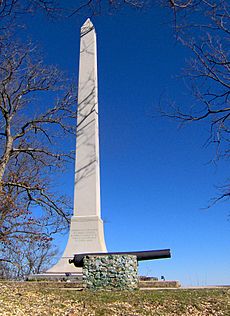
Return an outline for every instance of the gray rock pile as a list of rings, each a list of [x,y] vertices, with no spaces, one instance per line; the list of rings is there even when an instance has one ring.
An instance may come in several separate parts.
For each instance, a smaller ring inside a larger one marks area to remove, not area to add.
[[[86,288],[95,290],[98,289],[108,289],[125,290],[136,289],[138,286],[137,261],[136,256],[130,255],[111,255],[95,256],[91,255],[85,257],[83,261],[83,280]]]

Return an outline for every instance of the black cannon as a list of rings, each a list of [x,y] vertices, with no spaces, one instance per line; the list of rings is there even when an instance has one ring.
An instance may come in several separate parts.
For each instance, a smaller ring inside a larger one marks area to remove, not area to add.
[[[116,255],[133,255],[137,256],[137,261],[151,260],[158,259],[169,258],[171,257],[170,250],[171,249],[165,249],[161,250],[152,250],[144,251],[124,252],[118,252],[98,253],[91,253],[75,254],[73,259],[70,259],[69,261],[70,265],[72,263],[77,267],[82,267],[83,265],[83,258],[86,256],[94,255],[97,256]]]

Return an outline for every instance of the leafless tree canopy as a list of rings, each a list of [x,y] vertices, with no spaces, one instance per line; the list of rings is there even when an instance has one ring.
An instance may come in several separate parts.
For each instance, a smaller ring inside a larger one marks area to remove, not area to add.
[[[190,1],[185,8],[179,7],[174,7],[175,11],[175,24],[177,39],[192,52],[192,56],[188,62],[185,70],[184,68],[184,75],[187,85],[189,82],[192,95],[190,106],[178,104],[171,106],[171,111],[164,110],[163,114],[179,121],[183,124],[202,121],[207,123],[205,125],[210,127],[210,135],[207,144],[214,144],[216,151],[214,159],[215,161],[222,158],[229,159],[229,140],[230,126],[229,122],[230,112],[230,44],[230,5],[229,1],[223,0],[217,0],[205,1]],[[230,189],[228,183],[220,188],[220,193],[217,198],[212,199],[214,203],[221,199],[230,197]]]
[[[0,279],[10,279],[15,278],[19,279],[24,278],[32,274],[38,274],[46,271],[50,266],[53,262],[58,253],[56,248],[52,246],[51,241],[46,241],[36,240],[33,238],[28,238],[27,242],[18,240],[15,241],[12,246],[4,249],[4,260],[0,260]]]
[[[63,169],[66,164],[73,159],[73,152],[61,150],[60,144],[65,138],[75,134],[76,122],[76,96],[74,91],[56,67],[44,65],[32,44],[22,45],[9,39],[2,42],[0,61],[0,151],[1,158],[0,163],[0,242],[4,253],[17,241],[31,241],[32,237],[36,241],[50,241],[50,235],[67,227],[72,207],[66,197],[56,194],[52,184],[52,175],[59,169]]]

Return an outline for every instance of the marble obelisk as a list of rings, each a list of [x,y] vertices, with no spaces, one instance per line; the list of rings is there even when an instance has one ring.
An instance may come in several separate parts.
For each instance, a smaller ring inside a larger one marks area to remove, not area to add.
[[[69,237],[67,245],[63,255],[56,265],[47,271],[47,273],[53,274],[64,273],[81,273],[81,268],[76,268],[73,264],[69,264],[68,260],[78,253],[97,252],[107,252],[104,237],[103,222],[101,218],[100,199],[100,181],[99,158],[99,141],[98,118],[98,92],[97,69],[97,58],[96,35],[94,27],[89,18],[81,28],[80,51],[79,73],[78,94],[78,112],[77,135],[75,175],[74,198],[74,213],[71,221]]]

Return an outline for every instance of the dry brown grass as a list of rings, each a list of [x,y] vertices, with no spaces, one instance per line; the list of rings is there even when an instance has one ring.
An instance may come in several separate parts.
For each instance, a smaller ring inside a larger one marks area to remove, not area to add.
[[[0,285],[0,315],[7,316],[11,316],[16,315],[20,316],[25,315],[48,315],[83,316],[87,315],[106,316],[114,315],[121,316],[149,315],[178,316],[182,315],[207,316],[211,316],[230,315],[230,288],[212,289],[174,290],[164,290],[124,292],[93,292],[62,288],[60,283],[53,283],[49,285],[37,282],[2,282]]]

